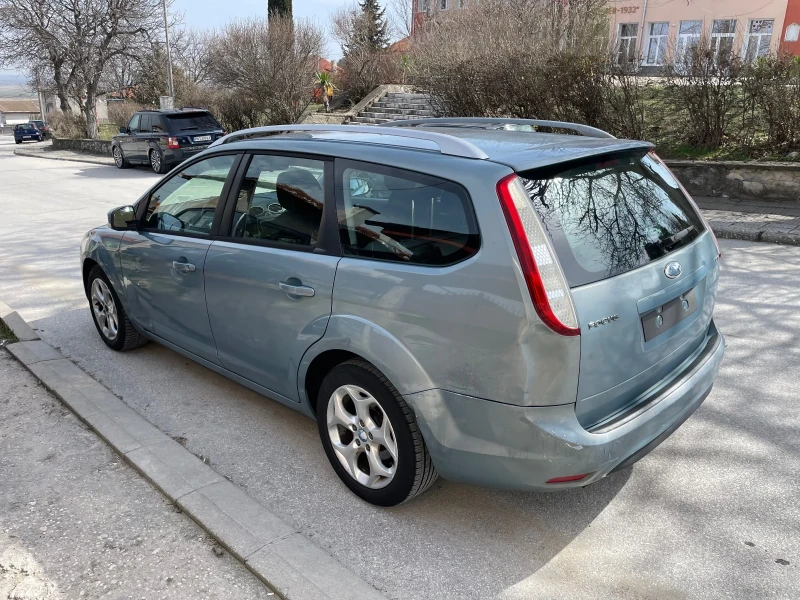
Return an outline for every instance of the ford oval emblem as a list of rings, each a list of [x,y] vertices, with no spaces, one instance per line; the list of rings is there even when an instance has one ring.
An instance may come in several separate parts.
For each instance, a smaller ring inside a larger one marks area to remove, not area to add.
[[[674,261],[667,264],[664,270],[666,277],[670,279],[675,279],[681,275],[682,271],[682,266],[677,262]]]

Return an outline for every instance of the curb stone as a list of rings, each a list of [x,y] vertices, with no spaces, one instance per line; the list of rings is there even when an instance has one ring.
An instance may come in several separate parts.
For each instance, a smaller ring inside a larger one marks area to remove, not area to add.
[[[386,600],[385,596],[303,535],[297,529],[219,474],[177,442],[159,430],[101,384],[38,337],[31,327],[14,311],[0,301],[0,317],[21,341],[5,346],[9,352],[131,466],[185,513],[280,597],[287,600]]]
[[[100,156],[83,156],[77,153],[73,156],[56,156],[48,155],[52,152],[67,152],[65,151],[55,151],[16,149],[14,152],[15,155],[26,157],[40,158],[48,160],[53,160],[75,162],[85,163],[103,166],[114,166],[113,159]]]
[[[788,245],[800,246],[800,232],[796,233],[789,233],[774,231],[764,229],[730,226],[715,226],[712,221],[711,227],[717,237],[723,239],[728,239]]]

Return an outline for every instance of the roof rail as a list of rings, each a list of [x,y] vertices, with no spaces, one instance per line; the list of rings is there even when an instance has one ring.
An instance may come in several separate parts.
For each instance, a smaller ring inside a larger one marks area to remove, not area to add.
[[[414,127],[427,125],[432,126],[446,126],[493,125],[503,125],[507,124],[522,125],[528,125],[536,127],[546,127],[570,130],[587,137],[614,139],[614,136],[600,129],[585,125],[567,122],[528,119],[506,118],[461,117],[463,118],[426,118],[401,120],[384,123],[378,126],[383,127]]]
[[[472,143],[457,137],[435,132],[410,130],[394,130],[390,132],[379,128],[373,125],[366,126],[348,125],[281,125],[254,128],[238,131],[221,138],[213,143],[211,148],[222,144],[269,136],[274,134],[292,132],[325,132],[367,134],[424,140],[437,144],[441,154],[481,160],[487,159],[488,155]]]

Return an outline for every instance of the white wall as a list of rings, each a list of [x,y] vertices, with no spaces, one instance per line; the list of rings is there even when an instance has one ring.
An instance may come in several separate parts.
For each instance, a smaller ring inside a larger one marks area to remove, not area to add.
[[[0,126],[12,126],[17,124],[26,123],[31,120],[31,113],[25,112],[4,112],[0,114]]]

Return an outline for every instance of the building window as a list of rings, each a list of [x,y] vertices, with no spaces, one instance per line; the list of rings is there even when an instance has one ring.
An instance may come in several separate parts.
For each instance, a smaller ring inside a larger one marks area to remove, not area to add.
[[[735,33],[737,21],[733,20],[717,20],[713,21],[711,38],[711,50],[713,54],[714,65],[718,66],[720,62],[724,63],[728,61],[732,55],[735,37]]]
[[[449,7],[449,0],[437,0],[437,6],[438,10],[443,11],[447,10]]]
[[[686,72],[690,68],[692,60],[692,56],[700,42],[702,36],[703,22],[698,20],[696,21],[681,21],[680,23],[675,53],[676,61],[676,66],[679,72]]]
[[[638,30],[638,24],[634,23],[624,23],[619,25],[618,32],[618,40],[616,58],[617,65],[629,64],[635,62],[637,50]]]
[[[666,52],[669,30],[669,23],[664,22],[662,23],[650,23],[648,27],[648,34],[644,64],[652,66],[658,66],[663,65]]]
[[[774,26],[774,20],[751,20],[749,26],[747,35],[743,47],[743,57],[746,62],[751,62],[760,57],[769,55],[772,35]]]
[[[418,5],[418,12],[422,13],[426,13],[429,11],[430,1],[431,0],[418,0],[417,7]]]
[[[797,42],[800,37],[800,24],[796,23],[793,23],[787,27],[785,35],[784,42]]]

